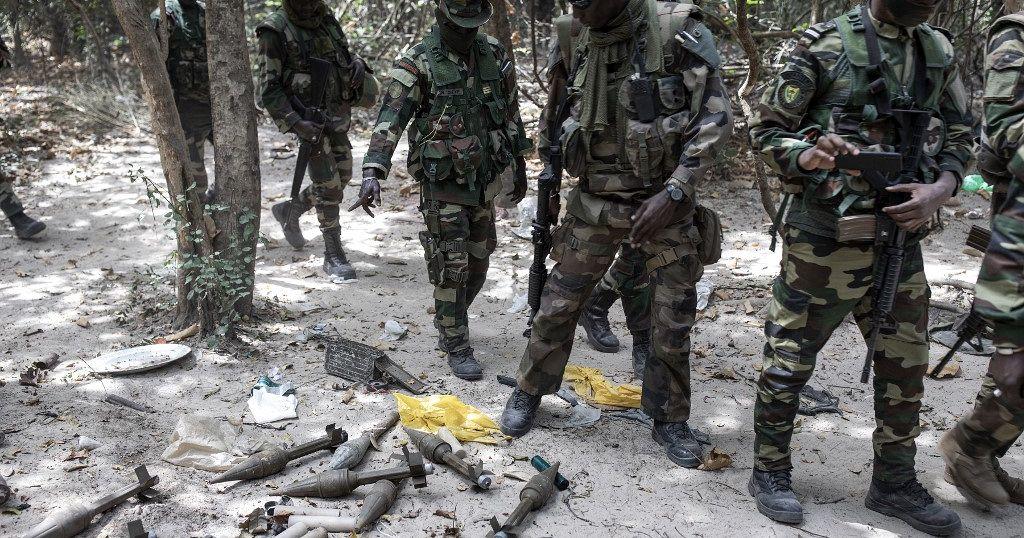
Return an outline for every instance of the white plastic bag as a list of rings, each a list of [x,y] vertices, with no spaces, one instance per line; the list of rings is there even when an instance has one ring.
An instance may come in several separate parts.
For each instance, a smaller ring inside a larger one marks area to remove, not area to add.
[[[231,453],[238,434],[229,423],[220,419],[195,415],[182,415],[179,420],[168,446],[162,454],[162,459],[175,465],[209,471],[222,472],[246,459]]]

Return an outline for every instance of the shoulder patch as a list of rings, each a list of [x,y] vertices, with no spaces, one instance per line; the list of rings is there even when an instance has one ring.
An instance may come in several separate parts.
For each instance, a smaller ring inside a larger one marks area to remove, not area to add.
[[[784,72],[781,76],[780,80],[775,90],[774,101],[783,108],[789,110],[798,110],[802,109],[813,95],[814,87],[813,82],[804,75],[794,72]]]

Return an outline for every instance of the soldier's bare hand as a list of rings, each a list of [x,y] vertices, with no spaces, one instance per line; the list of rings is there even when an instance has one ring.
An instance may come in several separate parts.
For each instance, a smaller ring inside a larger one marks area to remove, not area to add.
[[[360,58],[356,58],[351,64],[351,70],[350,85],[351,89],[356,90],[360,89],[364,83],[366,72],[367,71],[365,62]]]
[[[557,225],[561,209],[561,195],[557,192],[553,192],[551,196],[548,198],[547,207],[549,214],[549,219],[552,226]]]
[[[301,140],[308,142],[313,142],[319,137],[323,128],[323,124],[318,124],[311,121],[304,120],[300,120],[293,125],[292,130]]]
[[[997,386],[1002,393],[1004,398],[1017,407],[1024,406],[1024,367],[1024,350],[1018,350],[1012,353],[996,353],[993,357],[988,371],[992,376]]]
[[[526,164],[525,157],[520,156],[516,158],[514,176],[514,183],[513,190],[507,194],[513,204],[519,204],[525,197],[527,190]]]
[[[370,208],[381,207],[381,189],[379,181],[377,178],[381,171],[374,168],[366,168],[364,171],[364,176],[359,194],[359,199],[347,210],[352,211],[361,206],[370,217],[376,217]]]
[[[667,190],[663,190],[645,201],[633,215],[633,224],[630,236],[631,246],[638,247],[650,241],[657,232],[665,228],[674,216],[680,202],[673,201]]]
[[[846,141],[836,134],[826,134],[818,137],[815,147],[803,151],[798,158],[798,166],[805,171],[826,170],[831,170],[835,168],[835,156],[849,154],[855,155],[859,154],[859,149],[854,145]],[[856,171],[847,171],[855,175]]]
[[[939,180],[932,184],[922,184],[918,183],[897,185],[887,188],[888,192],[909,194],[910,199],[904,203],[882,209],[903,229],[909,231],[915,231],[928,224],[944,202],[951,198],[955,180],[947,173],[943,173]]]

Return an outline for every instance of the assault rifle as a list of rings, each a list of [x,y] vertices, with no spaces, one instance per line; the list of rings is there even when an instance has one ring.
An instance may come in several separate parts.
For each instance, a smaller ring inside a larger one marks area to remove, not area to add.
[[[547,125],[549,152],[548,166],[538,178],[538,189],[536,213],[532,228],[532,242],[534,246],[534,254],[529,273],[528,298],[531,314],[524,336],[529,337],[532,331],[533,320],[540,307],[541,298],[548,275],[546,260],[552,248],[551,228],[553,224],[549,208],[549,203],[552,196],[558,196],[561,186],[563,167],[561,144],[562,125],[570,109],[567,88],[563,86],[557,94],[558,105],[555,113]]]
[[[881,334],[895,334],[899,323],[893,318],[892,313],[905,260],[907,233],[882,209],[904,202],[907,196],[887,192],[886,187],[917,182],[917,175],[923,155],[923,149],[931,116],[929,112],[920,110],[893,110],[892,113],[900,128],[900,137],[903,156],[899,174],[894,176],[866,169],[861,177],[868,181],[876,192],[876,232],[875,236],[876,256],[873,285],[873,296],[870,323],[871,329],[867,339],[867,352],[861,378],[862,384],[869,381],[874,358]]]
[[[322,152],[322,140],[326,126],[327,118],[325,112],[325,104],[327,84],[332,73],[333,65],[325,60],[311,57],[307,60],[311,70],[310,95],[310,103],[304,103],[297,97],[293,95],[290,100],[293,108],[299,113],[303,120],[320,124],[321,128],[313,140],[300,140],[300,146],[293,175],[289,212],[301,212],[299,201],[302,183],[304,179],[310,158]],[[298,222],[299,215],[291,215],[287,222]]]

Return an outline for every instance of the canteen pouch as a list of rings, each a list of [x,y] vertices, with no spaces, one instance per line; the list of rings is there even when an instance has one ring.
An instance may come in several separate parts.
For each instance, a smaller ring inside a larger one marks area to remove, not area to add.
[[[694,224],[701,239],[697,252],[697,256],[705,266],[717,263],[721,260],[723,233],[720,219],[715,211],[698,204],[695,211]]]

